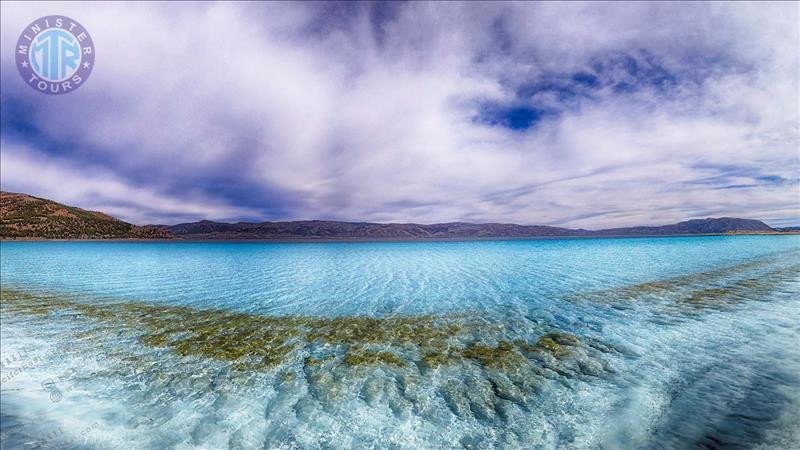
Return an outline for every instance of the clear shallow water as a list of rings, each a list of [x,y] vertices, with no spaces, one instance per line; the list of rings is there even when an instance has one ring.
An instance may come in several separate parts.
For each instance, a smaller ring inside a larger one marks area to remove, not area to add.
[[[70,446],[77,448],[216,448],[489,447],[654,448],[743,447],[788,448],[800,446],[800,238],[791,236],[404,243],[271,244],[261,243],[0,243],[2,286],[2,448]]]

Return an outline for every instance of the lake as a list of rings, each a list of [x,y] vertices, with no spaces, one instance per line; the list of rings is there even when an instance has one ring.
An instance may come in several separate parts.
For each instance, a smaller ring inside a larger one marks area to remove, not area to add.
[[[798,448],[800,438],[800,236],[705,236],[660,238],[519,240],[452,242],[267,243],[257,242],[3,242],[0,246],[2,369],[2,448],[365,448],[704,448],[731,447]]]

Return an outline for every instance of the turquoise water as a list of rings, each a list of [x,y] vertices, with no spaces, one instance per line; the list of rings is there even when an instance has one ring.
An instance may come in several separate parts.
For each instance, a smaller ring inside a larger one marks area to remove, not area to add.
[[[0,272],[3,290],[2,327],[2,448],[352,448],[356,447],[421,448],[651,448],[800,447],[800,236],[717,237],[400,243],[217,243],[9,242],[0,243]]]

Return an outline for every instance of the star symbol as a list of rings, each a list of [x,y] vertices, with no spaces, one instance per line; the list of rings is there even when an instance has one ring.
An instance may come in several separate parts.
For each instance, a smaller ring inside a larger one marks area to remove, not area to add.
[[[83,67],[87,69],[90,67],[90,63],[88,61],[83,63]]]
[[[26,68],[28,65],[27,61],[22,61],[21,63],[22,67]]]

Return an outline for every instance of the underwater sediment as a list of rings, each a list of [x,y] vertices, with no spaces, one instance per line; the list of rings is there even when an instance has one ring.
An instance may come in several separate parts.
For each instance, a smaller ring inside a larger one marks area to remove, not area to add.
[[[403,448],[679,448],[740,446],[791,447],[796,441],[796,419],[800,417],[800,352],[797,348],[800,318],[800,250],[761,251],[768,239],[753,241],[759,246],[737,250],[764,253],[669,275],[629,277],[630,267],[607,276],[605,264],[581,274],[559,268],[560,277],[531,270],[531,277],[506,280],[501,275],[518,266],[486,265],[485,245],[501,252],[509,265],[518,263],[521,244],[473,244],[481,262],[464,261],[475,290],[438,309],[397,303],[383,314],[370,310],[376,298],[360,286],[352,292],[369,314],[345,313],[331,306],[332,314],[302,314],[302,307],[274,314],[219,301],[186,304],[173,300],[179,288],[191,293],[198,285],[184,282],[164,291],[166,300],[135,295],[102,295],[57,287],[64,278],[31,259],[18,269],[53,276],[51,283],[29,283],[11,270],[25,255],[10,264],[4,246],[0,306],[2,353],[3,448],[20,446],[98,448],[349,448],[358,447]],[[405,276],[395,278],[435,297],[431,279]],[[136,287],[149,277],[142,273],[112,286]],[[410,265],[437,259],[425,245],[425,259],[401,255]],[[339,262],[342,278],[360,279]],[[390,275],[412,270],[395,261]],[[248,281],[224,284],[233,291],[249,286]],[[659,250],[665,242],[635,241]],[[478,266],[498,275],[488,282]],[[693,251],[679,242],[675,251]]]

